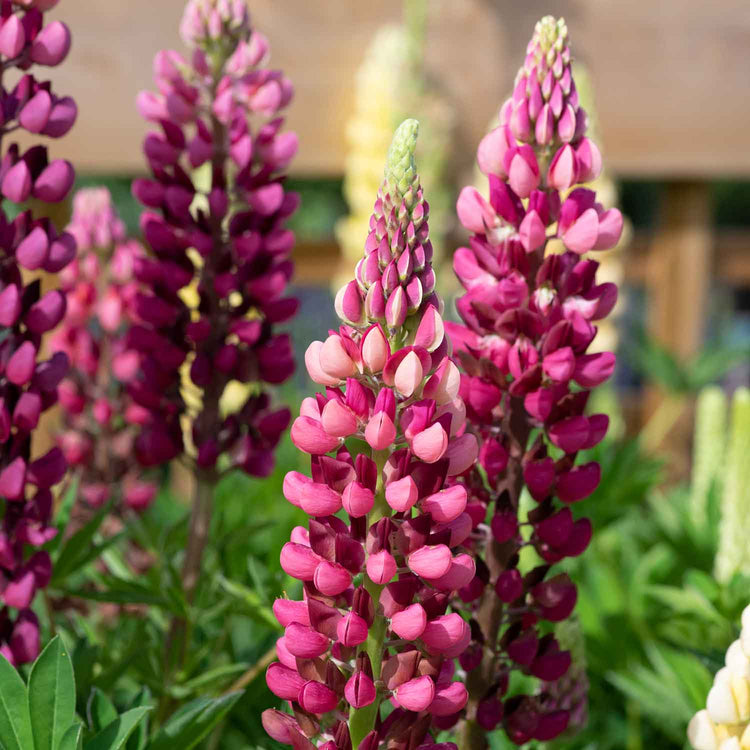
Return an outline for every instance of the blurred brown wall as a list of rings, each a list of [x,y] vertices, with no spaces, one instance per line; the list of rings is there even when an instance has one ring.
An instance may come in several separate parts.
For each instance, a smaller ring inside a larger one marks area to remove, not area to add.
[[[469,155],[512,82],[537,17],[551,11],[566,16],[576,56],[591,66],[602,133],[610,168],[621,175],[671,177],[750,174],[750,94],[750,1],[742,0],[568,0],[553,3],[536,0],[430,0],[429,59],[460,106],[465,153]],[[76,96],[80,106],[80,123],[53,152],[73,158],[80,172],[127,173],[142,170],[140,145],[145,129],[133,106],[137,91],[151,86],[151,62],[157,49],[182,46],[176,34],[184,0],[65,0],[52,12],[71,26],[75,42],[69,61],[51,73],[58,91]],[[257,25],[271,40],[273,65],[283,68],[295,83],[297,94],[289,119],[302,138],[295,171],[305,174],[339,174],[343,164],[343,126],[351,107],[353,76],[368,42],[379,25],[400,18],[400,0],[249,0]]]

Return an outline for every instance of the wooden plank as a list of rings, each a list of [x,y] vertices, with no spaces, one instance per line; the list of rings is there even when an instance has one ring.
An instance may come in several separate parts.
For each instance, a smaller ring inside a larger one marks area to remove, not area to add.
[[[750,287],[750,230],[734,229],[715,230],[711,237],[712,248],[711,253],[712,264],[711,278],[724,284],[737,287]],[[642,231],[634,234],[633,238],[624,252],[624,276],[629,283],[644,285],[649,282],[649,257],[651,252],[656,249],[652,233]]]
[[[745,0],[629,0],[560,0],[553,10],[567,17],[576,55],[590,66],[594,79],[600,123],[609,169],[622,175],[676,177],[750,174],[750,151],[745,144],[750,127],[747,50],[750,45],[750,4]],[[151,85],[151,62],[157,49],[180,46],[176,30],[185,0],[130,0],[126,3],[109,0],[65,0],[51,14],[67,21],[74,32],[74,48],[67,63],[50,72],[58,91],[75,95],[80,105],[80,123],[54,152],[72,157],[81,172],[126,173],[143,171],[140,145],[145,129],[132,104],[138,91]],[[284,69],[296,85],[297,97],[290,113],[290,124],[300,132],[301,152],[293,166],[296,174],[340,174],[343,167],[344,126],[351,107],[355,72],[365,48],[377,28],[400,17],[400,1],[356,2],[349,0],[252,0],[251,9],[259,27],[271,40],[274,65]],[[430,0],[430,23],[427,36],[428,63],[457,104],[462,125],[459,160],[468,168],[477,142],[510,86],[535,20],[551,7],[540,0]]]
[[[712,240],[711,236],[710,195],[708,186],[703,183],[675,182],[665,186],[660,224],[654,238],[648,261],[649,285],[649,321],[652,335],[680,358],[686,359],[698,352],[701,346],[705,329],[708,293],[710,281]]]
[[[698,353],[703,343],[707,316],[712,251],[710,190],[706,183],[684,181],[668,183],[663,194],[659,223],[648,258],[648,317],[650,334],[683,362]],[[692,432],[692,402],[682,394],[664,393],[658,386],[648,386],[643,403],[643,420],[645,427],[641,440],[647,451],[659,450],[667,459],[669,477],[673,479],[686,477]]]

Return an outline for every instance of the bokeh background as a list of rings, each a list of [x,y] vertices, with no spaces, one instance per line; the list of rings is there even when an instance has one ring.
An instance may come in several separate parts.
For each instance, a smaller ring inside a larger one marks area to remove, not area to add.
[[[612,271],[623,281],[623,302],[620,306],[618,396],[631,432],[655,410],[658,398],[646,386],[656,373],[644,373],[636,351],[643,330],[686,364],[707,342],[740,348],[750,343],[750,114],[750,5],[742,0],[658,0],[570,0],[559,2],[500,0],[381,0],[365,3],[346,0],[252,0],[254,21],[272,41],[272,63],[285,71],[297,88],[287,122],[300,136],[300,151],[291,168],[291,181],[304,199],[293,224],[297,234],[297,285],[308,289],[294,339],[304,344],[324,321],[328,307],[317,294],[349,272],[354,260],[342,260],[335,228],[350,203],[368,204],[370,183],[376,184],[389,129],[403,116],[422,118],[428,143],[423,149],[426,188],[443,235],[440,244],[446,254],[465,239],[453,224],[452,209],[459,188],[473,179],[475,145],[497,117],[498,106],[509,91],[534,22],[546,12],[566,17],[585,91],[610,180],[606,197],[619,203],[632,226]],[[108,184],[129,226],[137,232],[137,209],[129,194],[129,181],[144,170],[140,147],[146,128],[133,106],[137,92],[151,85],[151,62],[157,49],[181,46],[176,33],[183,0],[131,0],[126,4],[97,0],[68,0],[57,12],[75,29],[75,44],[67,65],[59,71],[60,88],[74,95],[80,106],[79,123],[59,147],[77,166],[82,184]],[[750,365],[744,361],[726,373],[735,386],[750,379]],[[674,461],[684,472],[686,442],[671,434]],[[346,169],[366,173],[360,184],[345,185]],[[342,227],[338,238],[356,247],[357,234]]]
[[[749,577],[719,588],[712,577],[716,525],[697,531],[683,517],[693,463],[694,401],[702,386],[718,383],[728,395],[750,381],[750,4],[745,0],[572,0],[557,2],[502,0],[250,0],[252,17],[271,42],[273,67],[282,68],[297,88],[287,121],[301,139],[289,180],[303,200],[295,219],[296,288],[304,305],[291,330],[299,357],[308,343],[334,324],[331,288],[351,270],[366,235],[361,229],[374,197],[391,131],[403,117],[414,116],[424,122],[420,162],[444,260],[443,291],[451,300],[450,255],[466,238],[452,216],[459,187],[481,181],[474,168],[475,149],[510,90],[536,19],[548,13],[566,17],[578,69],[576,73],[608,170],[597,187],[606,203],[619,204],[629,223],[620,247],[603,257],[608,276],[622,284],[616,324],[600,336],[619,353],[614,385],[599,396],[614,422],[610,442],[598,451],[604,470],[602,486],[586,504],[599,538],[577,565],[582,586],[579,608],[592,687],[590,728],[568,748],[682,748],[685,722],[701,705],[741,604],[750,601]],[[56,148],[77,166],[79,185],[107,185],[131,233],[138,235],[138,208],[130,195],[130,180],[146,172],[140,146],[146,131],[133,103],[138,92],[151,87],[151,62],[158,49],[182,47],[176,34],[184,0],[65,0],[54,12],[74,30],[74,45],[67,64],[57,72],[58,89],[75,97],[80,111],[77,127]],[[278,471],[265,483],[232,477],[220,487],[215,525],[218,595],[239,603],[218,629],[234,660],[249,664],[248,692],[209,748],[271,747],[259,727],[259,711],[272,703],[259,671],[252,673],[277,638],[269,605],[285,585],[276,556],[297,516],[280,495],[281,477],[301,462],[287,441],[281,448]],[[142,544],[155,554],[171,541],[160,538],[158,528],[180,517],[179,479],[143,520]],[[297,402],[309,385],[302,369],[284,396]],[[145,667],[136,673],[141,681],[159,680]],[[700,642],[686,657],[683,648],[691,638]],[[208,624],[205,639],[219,638]]]

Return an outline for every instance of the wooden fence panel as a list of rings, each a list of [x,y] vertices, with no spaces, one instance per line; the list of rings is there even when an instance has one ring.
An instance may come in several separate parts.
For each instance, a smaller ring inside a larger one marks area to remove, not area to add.
[[[602,132],[609,168],[623,176],[679,176],[750,175],[750,153],[745,136],[750,130],[750,79],[747,51],[750,47],[750,4],[745,0],[560,0],[552,9],[567,17],[576,54],[592,68]],[[132,104],[138,91],[151,85],[151,62],[157,49],[180,46],[176,31],[185,0],[65,0],[52,12],[73,28],[74,47],[67,64],[51,72],[58,91],[73,94],[80,104],[80,123],[54,152],[71,156],[82,172],[136,172],[142,169],[140,145],[145,129]],[[289,122],[301,135],[301,151],[293,167],[297,174],[340,174],[344,160],[343,128],[351,108],[354,74],[369,41],[379,25],[399,18],[400,0],[249,0],[254,19],[271,40],[274,64],[287,72],[297,87],[297,96]],[[471,161],[473,148],[509,87],[536,19],[551,7],[543,0],[430,0],[429,59],[459,107],[463,141],[458,147],[466,164]]]

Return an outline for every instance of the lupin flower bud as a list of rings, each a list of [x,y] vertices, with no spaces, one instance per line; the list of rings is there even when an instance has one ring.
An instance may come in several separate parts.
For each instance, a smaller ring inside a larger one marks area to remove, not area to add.
[[[699,393],[696,404],[693,446],[693,459],[691,479],[691,514],[696,527],[701,528],[707,521],[707,511],[710,493],[712,489],[720,495],[720,480],[723,474],[726,445],[727,416],[728,410],[727,397],[719,386],[707,386]]]
[[[713,685],[708,694],[706,701],[706,709],[699,710],[692,718],[687,729],[687,736],[693,750],[747,750],[750,746],[750,605],[742,613],[742,626],[740,638],[732,643],[726,653],[725,666],[716,673]]]
[[[0,653],[15,666],[35,660],[40,650],[39,624],[31,607],[37,590],[47,585],[52,573],[50,555],[42,548],[57,532],[51,524],[54,502],[53,487],[62,480],[68,467],[59,446],[41,455],[33,456],[33,434],[43,413],[57,402],[57,388],[68,369],[68,358],[60,352],[42,360],[43,335],[58,326],[66,311],[66,298],[57,288],[43,293],[38,271],[53,273],[63,270],[76,256],[76,239],[68,232],[59,233],[47,218],[35,217],[32,210],[22,210],[12,221],[0,210],[3,244],[3,261],[0,273],[0,325],[2,329],[0,383],[0,491],[3,506],[0,551],[2,570],[0,577]],[[51,0],[17,3],[4,2],[0,22],[0,52],[3,71],[15,67],[21,73],[12,89],[2,91],[3,130],[6,135],[20,128],[35,136],[60,137],[72,127],[76,117],[76,104],[68,97],[57,97],[47,81],[38,81],[30,70],[36,65],[56,66],[65,58],[70,46],[70,32],[59,20],[45,24],[43,14],[56,3]],[[22,152],[15,142],[7,147],[0,165],[0,192],[5,199],[22,203],[33,197],[48,202],[61,202],[70,190],[74,176],[72,165],[63,160],[49,161],[46,145],[35,145]]]
[[[365,255],[357,265],[354,282],[348,282],[337,295],[337,309],[345,323],[360,327],[366,324],[383,324],[390,334],[400,330],[404,337],[414,330],[429,306],[439,307],[434,290],[435,278],[431,263],[432,247],[428,235],[428,205],[424,198],[417,177],[414,154],[418,128],[415,120],[407,120],[397,130],[390,148],[385,176],[376,201],[365,246]]]
[[[453,659],[465,650],[471,638],[470,627],[458,610],[449,607],[450,596],[475,578],[474,560],[463,550],[473,522],[466,511],[467,490],[451,478],[473,465],[479,451],[475,436],[465,433],[458,371],[450,359],[430,262],[427,210],[413,158],[418,124],[410,119],[397,130],[388,157],[384,181],[376,203],[365,256],[357,267],[357,280],[346,286],[335,305],[345,325],[308,348],[306,362],[309,375],[326,390],[304,401],[292,428],[292,442],[311,457],[311,479],[291,471],[284,483],[284,497],[310,514],[308,529],[296,529],[281,553],[282,568],[305,585],[303,602],[278,601],[273,610],[282,624],[298,621],[307,628],[295,647],[310,646],[309,655],[289,660],[283,647],[278,650],[280,662],[269,667],[266,680],[273,694],[314,716],[315,722],[281,719],[273,709],[264,713],[264,725],[271,736],[293,746],[348,747],[364,750],[425,743],[462,711],[468,697],[463,682],[453,680]],[[372,289],[381,296],[383,315],[372,315]],[[410,290],[429,288],[428,294],[409,298]],[[318,508],[312,498],[325,498]],[[385,719],[385,703],[393,709]],[[343,507],[346,521],[337,513]]]
[[[127,384],[134,374],[130,362],[138,358],[137,352],[127,347],[124,338],[126,328],[141,322],[136,307],[142,290],[134,277],[136,267],[146,261],[146,253],[139,243],[126,237],[124,224],[117,215],[108,190],[104,188],[81,189],[75,196],[71,222],[67,230],[76,240],[78,251],[77,259],[60,273],[61,283],[67,305],[63,323],[51,338],[51,350],[65,353],[73,366],[58,388],[64,417],[58,443],[68,462],[80,478],[80,498],[90,507],[99,507],[109,500],[113,490],[122,492],[117,499],[128,509],[144,511],[156,495],[157,484],[141,477],[141,472],[132,460],[134,442],[139,430],[140,413],[134,413],[126,393]],[[77,520],[83,522],[87,513],[80,507]]]
[[[604,210],[593,191],[576,186],[595,177],[602,165],[597,147],[586,138],[586,114],[579,106],[571,69],[565,21],[546,17],[537,24],[511,98],[501,108],[499,126],[483,139],[478,150],[478,163],[489,179],[489,201],[473,188],[465,188],[457,203],[458,217],[472,235],[468,246],[456,251],[453,266],[467,293],[456,302],[465,326],[446,325],[463,369],[460,390],[471,431],[480,437],[482,472],[468,471],[459,478],[468,491],[467,509],[473,508],[475,577],[457,593],[473,612],[472,641],[462,657],[470,695],[462,730],[465,747],[486,748],[484,733],[489,717],[498,716],[514,744],[550,740],[566,728],[570,711],[538,695],[504,698],[497,686],[506,683],[510,670],[518,670],[551,683],[562,677],[570,660],[553,637],[537,634],[537,620],[557,622],[568,617],[576,602],[576,589],[567,576],[546,577],[551,564],[582,553],[590,541],[591,525],[587,519],[575,520],[566,506],[584,499],[595,490],[601,477],[598,463],[576,464],[577,454],[603,440],[609,422],[605,414],[585,415],[589,391],[611,376],[615,360],[611,352],[590,353],[599,321],[610,313],[618,296],[615,284],[596,282],[597,262],[584,254],[616,245],[623,221],[617,209]],[[517,567],[523,540],[519,520],[531,526],[529,540],[545,563],[522,577]],[[534,502],[526,518],[519,518],[521,493],[525,484]],[[560,238],[564,253],[545,253],[549,239]],[[490,530],[481,525],[489,509],[493,515]]]
[[[750,450],[750,388],[738,388],[733,397],[731,408],[731,420],[724,472],[720,506],[719,540],[715,563],[715,575],[721,581],[728,582],[735,573],[750,574],[750,553],[748,549],[747,540],[750,527],[749,510],[750,465],[746,459]]]
[[[294,371],[290,338],[273,329],[296,314],[297,300],[283,296],[293,270],[290,255],[295,235],[284,224],[297,207],[298,197],[283,188],[283,173],[297,149],[296,135],[282,132],[281,110],[292,100],[292,85],[281,73],[264,67],[268,43],[252,28],[245,0],[189,0],[180,29],[191,54],[188,60],[173,50],[158,53],[153,67],[159,94],[142,94],[138,101],[140,112],[157,126],[143,144],[153,178],[135,180],[132,191],[146,208],[140,223],[152,255],[135,269],[145,289],[136,303],[140,322],[130,329],[127,345],[139,353],[139,368],[129,387],[131,398],[148,414],[136,443],[136,455],[143,465],[159,464],[187,452],[202,474],[212,475],[221,456],[228,457],[229,464],[255,476],[266,476],[273,470],[275,449],[289,422],[289,411],[273,408],[265,386],[282,384]]]

